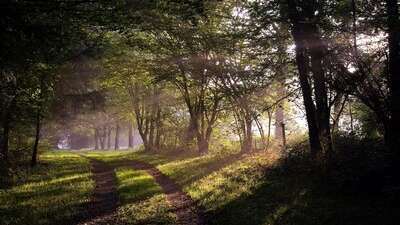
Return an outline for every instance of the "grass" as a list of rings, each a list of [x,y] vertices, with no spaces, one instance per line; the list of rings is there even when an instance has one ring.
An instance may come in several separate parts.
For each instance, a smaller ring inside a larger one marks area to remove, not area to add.
[[[32,225],[69,224],[79,215],[79,211],[83,210],[85,205],[88,201],[89,197],[94,185],[90,178],[89,164],[87,160],[74,154],[66,152],[49,152],[41,155],[40,164],[35,168],[26,172],[26,177],[10,189],[0,190],[0,220],[2,225],[17,225],[28,224]]]
[[[149,225],[170,225],[176,223],[176,217],[171,206],[166,199],[166,195],[162,192],[162,188],[156,183],[153,177],[143,170],[137,170],[121,167],[115,170],[118,182],[118,192],[121,205],[117,210],[118,224],[131,225],[140,225],[144,224]],[[150,162],[154,164],[167,162],[168,159],[152,154],[145,154],[128,151],[93,151],[85,153],[85,156],[95,158],[111,164],[116,161],[127,159],[132,159],[132,155],[136,159],[143,161]]]
[[[236,153],[210,154],[205,156],[152,154],[143,152],[107,151],[105,152],[86,152],[86,156],[97,158],[111,164],[116,161],[126,159],[141,160],[152,164],[176,181],[199,205],[203,209],[210,224],[217,225],[329,225],[396,225],[400,219],[400,207],[395,207],[382,196],[351,195],[338,192],[317,180],[312,174],[303,170],[284,170],[276,164],[276,155],[266,152],[260,152],[249,155],[240,155]],[[70,153],[63,152],[59,153],[47,153],[42,156],[42,164],[29,175],[27,180],[8,190],[0,191],[0,220],[2,225],[21,224],[67,224],[77,213],[88,199],[94,184],[90,180],[87,159]],[[116,169],[121,206],[116,210],[121,223],[134,225],[145,224],[161,225],[176,224],[176,217],[161,188],[146,171],[121,167]]]
[[[142,170],[135,170],[127,168],[117,168],[116,173],[118,180],[118,191],[122,205],[117,211],[121,224],[128,224],[133,225],[140,224],[163,225],[174,224],[176,219],[175,216],[172,212],[172,206],[167,202],[165,194],[163,194],[162,189],[148,173]]]
[[[118,208],[118,218],[120,218],[121,224],[138,225],[146,224],[147,225],[170,225],[176,223],[176,217],[172,211],[172,206],[167,202],[165,194],[158,193],[144,200],[129,203],[122,206]]]
[[[124,168],[116,168],[116,173],[118,181],[118,191],[121,203],[133,202],[143,200],[157,194],[161,194],[162,190],[160,186],[154,181],[153,177],[148,174],[142,170],[136,170]]]
[[[332,225],[393,225],[398,223],[391,221],[399,221],[398,213],[399,209],[385,204],[385,199],[380,197],[348,195],[341,193],[332,192],[330,187],[315,181],[315,177],[302,171],[296,171],[289,173],[282,171],[280,167],[275,166],[275,157],[271,154],[261,152],[250,156],[243,157],[234,153],[225,155],[189,156],[166,156],[141,152],[136,152],[122,156],[125,158],[145,161],[154,165],[161,171],[175,180],[205,211],[210,224],[221,225],[303,225],[317,225],[321,224]],[[162,204],[156,201],[150,201],[145,202],[149,208]],[[136,204],[138,208],[143,207]]]

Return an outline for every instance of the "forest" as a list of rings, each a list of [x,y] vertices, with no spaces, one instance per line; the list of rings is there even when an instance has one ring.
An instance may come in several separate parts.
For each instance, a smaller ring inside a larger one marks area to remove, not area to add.
[[[69,0],[1,0],[0,5],[0,225],[307,225],[399,225],[400,217],[400,22],[399,0]]]

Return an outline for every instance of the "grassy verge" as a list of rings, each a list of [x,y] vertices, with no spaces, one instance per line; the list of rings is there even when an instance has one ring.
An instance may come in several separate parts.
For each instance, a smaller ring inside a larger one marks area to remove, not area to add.
[[[94,185],[90,178],[90,168],[87,160],[74,154],[63,152],[49,152],[42,155],[40,163],[37,167],[27,172],[25,179],[9,189],[4,190],[0,190],[0,220],[2,225],[17,225],[28,224],[33,225],[70,224],[73,219],[78,216],[79,212],[84,209],[84,205],[89,201],[90,194],[93,189]]]

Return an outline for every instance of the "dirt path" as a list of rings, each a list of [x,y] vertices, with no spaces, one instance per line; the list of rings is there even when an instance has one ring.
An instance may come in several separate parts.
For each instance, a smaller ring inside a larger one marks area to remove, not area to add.
[[[182,188],[173,181],[172,179],[165,175],[155,167],[153,165],[139,161],[129,160],[120,161],[112,164],[112,166],[101,161],[89,158],[91,163],[93,178],[95,182],[95,188],[84,220],[78,225],[108,225],[117,224],[116,213],[115,213],[118,206],[117,181],[114,168],[121,167],[129,167],[135,169],[147,171],[162,188],[168,200],[173,207],[174,212],[177,217],[177,225],[205,225],[201,210],[199,210],[194,201],[187,194],[183,192]]]
[[[204,220],[202,211],[199,209],[193,199],[183,191],[181,187],[178,185],[170,178],[157,169],[157,168],[150,164],[139,161],[133,160],[120,161],[116,164],[119,166],[130,167],[139,170],[144,170],[148,172],[162,188],[165,194],[168,201],[170,202],[174,209],[174,212],[177,216],[177,224],[182,225],[204,225],[206,224]]]
[[[92,196],[86,213],[85,218],[79,225],[110,225],[115,223],[115,212],[118,205],[117,182],[116,176],[114,170],[115,169],[102,161],[89,158],[90,160],[92,172],[92,177],[95,182],[95,188]]]

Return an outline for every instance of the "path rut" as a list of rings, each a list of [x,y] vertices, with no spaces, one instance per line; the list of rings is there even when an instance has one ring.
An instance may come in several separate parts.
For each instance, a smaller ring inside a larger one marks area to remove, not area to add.
[[[117,163],[120,166],[130,167],[134,169],[147,171],[150,175],[154,177],[155,181],[160,185],[166,195],[167,200],[170,202],[174,209],[174,213],[176,214],[177,218],[177,224],[182,225],[206,225],[204,218],[203,213],[197,206],[193,199],[183,191],[181,187],[178,185],[170,178],[152,165],[141,161],[133,160],[127,161],[121,161]]]
[[[117,180],[114,169],[118,167],[127,167],[139,170],[144,170],[152,176],[161,187],[166,195],[167,201],[173,206],[173,211],[177,217],[177,225],[206,225],[204,220],[203,213],[197,206],[193,199],[183,191],[181,187],[174,182],[174,181],[152,165],[141,161],[131,160],[118,161],[110,165],[102,161],[89,158],[95,183],[95,189],[90,201],[87,213],[83,221],[77,225],[95,225],[117,224],[116,214],[116,210],[119,204],[117,190]]]

